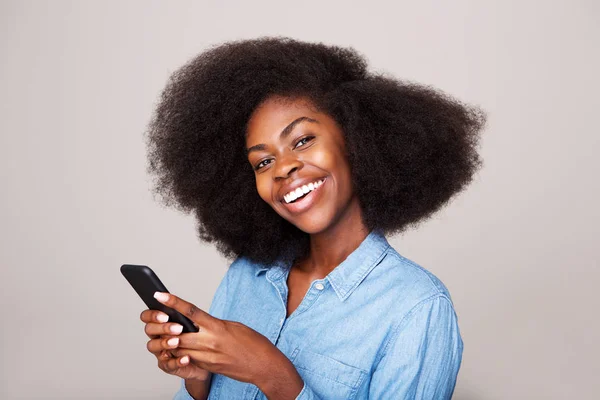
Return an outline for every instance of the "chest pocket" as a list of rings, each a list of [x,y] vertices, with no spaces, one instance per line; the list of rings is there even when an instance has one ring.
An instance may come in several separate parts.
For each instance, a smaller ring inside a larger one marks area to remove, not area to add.
[[[361,369],[345,364],[330,357],[307,350],[301,349],[293,359],[293,363],[307,385],[310,388],[323,399],[334,400],[353,400],[359,388],[369,373]]]

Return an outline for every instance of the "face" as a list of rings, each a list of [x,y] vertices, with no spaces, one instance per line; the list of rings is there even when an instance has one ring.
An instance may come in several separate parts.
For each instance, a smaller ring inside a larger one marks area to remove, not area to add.
[[[296,99],[273,97],[263,102],[253,113],[248,123],[246,141],[248,160],[254,169],[258,194],[266,202],[282,217],[303,231],[312,234],[323,232],[331,228],[351,214],[359,212],[358,201],[352,189],[350,166],[345,153],[345,144],[342,132],[336,122],[326,114],[320,112],[306,99]]]

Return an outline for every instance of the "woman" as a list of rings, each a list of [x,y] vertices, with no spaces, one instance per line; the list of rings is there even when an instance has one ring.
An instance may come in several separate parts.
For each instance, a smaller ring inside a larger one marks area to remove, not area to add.
[[[156,294],[161,301],[189,316],[199,328],[199,332],[181,334],[181,326],[167,322],[165,314],[147,309],[140,315],[150,340],[147,345],[163,371],[184,378],[176,399],[450,399],[461,361],[463,346],[448,289],[434,276],[390,247],[384,235],[397,233],[426,219],[469,183],[481,163],[476,148],[484,114],[432,89],[368,73],[365,60],[352,49],[278,38],[263,38],[223,44],[204,52],[174,74],[165,89],[148,132],[150,170],[157,178],[157,191],[168,204],[196,214],[200,239],[214,243],[222,254],[234,260],[218,288],[208,314],[175,295]]]

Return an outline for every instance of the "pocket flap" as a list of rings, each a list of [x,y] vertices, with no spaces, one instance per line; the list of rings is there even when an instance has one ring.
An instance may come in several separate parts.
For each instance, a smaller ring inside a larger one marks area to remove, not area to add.
[[[300,349],[293,362],[296,367],[306,370],[313,374],[319,375],[327,379],[344,385],[354,389],[358,388],[367,374],[367,372],[355,367],[343,363],[330,357],[304,349]]]

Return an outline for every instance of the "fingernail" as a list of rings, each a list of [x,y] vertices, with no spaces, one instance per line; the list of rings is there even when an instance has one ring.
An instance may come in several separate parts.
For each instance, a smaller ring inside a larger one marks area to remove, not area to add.
[[[180,361],[182,365],[183,364],[188,364],[189,362],[189,356],[186,356],[182,357]]]
[[[163,323],[168,321],[169,320],[169,316],[165,314],[158,314],[157,317],[156,317],[159,322],[163,322]]]
[[[170,331],[173,333],[178,334],[182,332],[183,326],[181,325],[174,325],[170,326]]]
[[[179,338],[172,338],[167,341],[167,343],[168,345],[173,347],[178,345],[179,341]]]
[[[155,298],[159,301],[163,302],[168,300],[168,294],[160,292],[155,292],[154,295]]]

